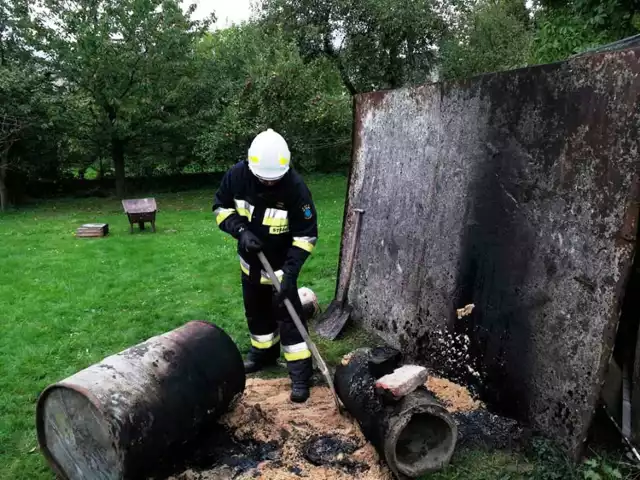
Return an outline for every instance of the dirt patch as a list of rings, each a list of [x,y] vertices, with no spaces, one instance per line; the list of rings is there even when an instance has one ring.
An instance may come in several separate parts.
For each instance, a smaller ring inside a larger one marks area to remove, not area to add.
[[[366,442],[356,422],[338,413],[329,388],[322,386],[314,387],[309,400],[303,404],[295,404],[289,400],[290,388],[290,379],[277,379],[271,380],[249,379],[243,398],[235,409],[222,419],[222,423],[234,432],[239,440],[256,440],[262,442],[276,442],[282,446],[279,462],[266,462],[259,470],[254,478],[292,479],[301,477],[343,479],[356,477],[365,480],[391,479],[390,474],[381,466],[374,448]],[[323,459],[315,465],[308,460]]]
[[[330,390],[323,386],[313,386],[310,399],[305,404],[295,404],[289,400],[290,388],[290,379],[255,379],[248,379],[244,395],[236,407],[219,421],[229,436],[222,452],[218,446],[222,447],[220,439],[216,439],[208,448],[210,463],[205,468],[202,461],[177,475],[170,476],[167,480],[188,480],[257,479],[282,480],[306,478],[344,480],[355,478],[366,480],[391,480],[392,476],[380,462],[374,447],[365,440],[357,424],[354,420],[338,414]]]
[[[189,469],[178,468],[173,476],[163,477],[169,480],[202,480],[247,479],[291,480],[300,478],[342,480],[354,478],[362,480],[392,480],[392,475],[381,462],[373,446],[365,440],[355,420],[338,414],[329,389],[321,384],[312,388],[310,400],[303,404],[296,404],[289,401],[290,379],[253,379],[248,379],[244,395],[235,408],[220,420],[222,428],[207,440],[198,442],[197,462],[188,463]],[[477,417],[474,412],[483,411],[481,403],[475,400],[465,388],[443,379],[431,377],[425,386],[455,415],[466,440],[484,438],[484,433],[495,434],[495,419],[490,422],[494,428],[486,428],[486,416]],[[471,425],[482,419],[477,430]],[[505,428],[504,434],[514,433],[512,429]]]

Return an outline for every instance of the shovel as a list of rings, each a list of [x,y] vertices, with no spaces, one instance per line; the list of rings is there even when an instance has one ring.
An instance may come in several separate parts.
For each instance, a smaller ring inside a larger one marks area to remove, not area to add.
[[[360,229],[362,215],[365,211],[361,209],[354,209],[356,217],[349,256],[347,262],[347,269],[344,287],[338,291],[337,298],[332,301],[327,310],[318,321],[315,328],[317,334],[324,338],[335,340],[343,329],[350,317],[352,310],[350,306],[345,304],[347,290],[349,286],[356,254]]]
[[[332,393],[338,412],[342,414],[343,410],[333,384],[333,381],[327,366],[302,323],[290,300],[285,297],[284,302],[289,314],[301,335],[311,351]],[[280,292],[281,286],[280,282],[263,252],[258,252],[258,256],[264,268],[272,282],[277,292]]]

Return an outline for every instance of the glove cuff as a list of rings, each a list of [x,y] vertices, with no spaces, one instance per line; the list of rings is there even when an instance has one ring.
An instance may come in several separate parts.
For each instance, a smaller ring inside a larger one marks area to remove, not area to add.
[[[283,269],[283,278],[286,277],[297,282],[298,277],[300,272],[295,270],[296,269],[288,268],[285,266]]]

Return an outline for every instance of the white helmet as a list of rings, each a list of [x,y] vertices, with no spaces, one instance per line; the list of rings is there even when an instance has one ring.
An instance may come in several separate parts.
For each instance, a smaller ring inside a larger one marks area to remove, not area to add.
[[[286,141],[281,135],[271,129],[262,132],[255,137],[249,149],[248,156],[248,164],[251,171],[254,175],[261,179],[269,181],[278,180],[286,174],[290,167],[290,152]]]

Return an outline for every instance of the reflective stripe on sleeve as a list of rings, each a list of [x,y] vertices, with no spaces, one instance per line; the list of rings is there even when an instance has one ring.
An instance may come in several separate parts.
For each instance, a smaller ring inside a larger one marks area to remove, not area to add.
[[[251,221],[253,213],[255,207],[248,202],[244,200],[235,199],[234,201],[236,208],[237,213],[241,216],[245,217]]]
[[[271,334],[263,335],[256,335],[250,334],[252,346],[258,349],[267,349],[272,347],[277,344],[280,340],[279,332],[277,331]]]
[[[240,263],[241,269],[244,274],[248,276],[250,271],[248,263],[241,257],[240,258]]]
[[[284,356],[286,361],[293,361],[306,359],[311,357],[311,352],[307,346],[306,341],[298,344],[287,346],[283,346]]]
[[[272,282],[268,275],[265,271],[261,271],[261,284],[268,285],[272,285]],[[285,273],[281,270],[279,270],[274,272],[279,281],[281,282]]]
[[[236,212],[235,209],[229,208],[224,208],[220,207],[215,210],[214,213],[216,220],[216,222],[218,226],[231,215]]]
[[[317,241],[317,237],[293,237],[293,245],[306,251],[311,253],[315,247]]]

